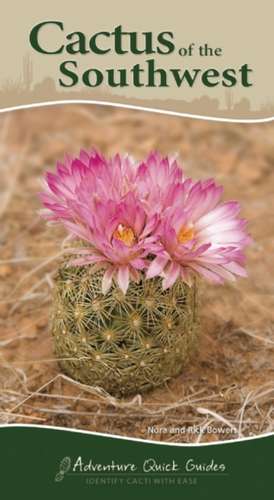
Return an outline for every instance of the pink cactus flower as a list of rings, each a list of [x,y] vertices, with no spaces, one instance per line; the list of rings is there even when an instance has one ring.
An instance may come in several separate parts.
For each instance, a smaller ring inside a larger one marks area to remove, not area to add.
[[[94,201],[112,199],[118,201],[131,189],[133,190],[137,167],[128,156],[122,158],[117,154],[108,161],[102,155],[95,151],[87,152],[81,150],[79,158],[66,157],[64,164],[57,161],[56,174],[47,171],[44,184],[45,191],[39,194],[41,200],[45,208],[41,213],[45,218],[55,221],[62,219],[70,220],[74,218],[78,206],[86,207],[92,211]]]
[[[190,184],[181,206],[171,207],[162,219],[158,231],[160,246],[156,257],[151,263],[147,271],[147,279],[159,275],[163,276],[163,289],[169,288],[179,278],[191,284],[192,277],[196,274],[200,275],[212,282],[222,283],[226,280],[234,281],[236,276],[246,276],[246,272],[243,266],[245,259],[243,250],[251,240],[246,231],[246,221],[238,217],[240,208],[238,203],[233,201],[225,203],[219,203],[223,188],[215,186],[214,180],[207,181]]]
[[[147,257],[156,245],[156,236],[154,232],[158,222],[157,214],[149,218],[133,193],[129,192],[119,203],[112,200],[95,202],[94,213],[87,214],[83,212],[81,225],[70,221],[64,221],[65,227],[74,234],[90,245],[81,249],[75,249],[75,253],[83,255],[70,263],[74,265],[83,265],[92,264],[105,269],[102,285],[102,289],[105,294],[111,286],[112,280],[115,279],[122,290],[126,294],[130,279],[138,281],[140,270],[144,270],[147,266]]]
[[[162,214],[165,209],[176,204],[182,197],[184,188],[183,181],[183,170],[177,163],[175,159],[164,158],[158,153],[151,153],[138,167],[136,182],[136,188],[139,196],[147,212]]]
[[[114,279],[125,294],[131,280],[138,280],[141,272],[145,272],[147,279],[157,276],[163,277],[163,289],[171,287],[177,279],[181,279],[191,285],[193,276],[199,275],[212,282],[222,283],[226,280],[235,280],[235,276],[246,276],[244,249],[250,243],[250,238],[246,231],[246,221],[239,217],[239,204],[233,201],[224,203],[220,201],[224,188],[216,185],[213,179],[195,182],[190,178],[186,178],[179,164],[173,159],[163,158],[157,153],[150,154],[145,161],[138,163],[126,156],[115,155],[111,160],[94,151],[89,153],[82,151],[78,159],[67,157],[64,164],[57,163],[56,173],[47,173],[45,179],[46,183],[45,191],[39,195],[45,209],[42,215],[49,220],[62,223],[73,238],[78,238],[84,242],[83,247],[70,250],[78,256],[71,261],[71,265],[91,265],[96,269],[101,268],[105,270],[102,282],[102,290],[106,294]]]

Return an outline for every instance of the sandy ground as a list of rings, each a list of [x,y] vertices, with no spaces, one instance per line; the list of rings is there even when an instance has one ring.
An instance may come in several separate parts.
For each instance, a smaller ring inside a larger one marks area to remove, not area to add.
[[[274,431],[273,399],[274,395],[274,288],[273,279],[274,225],[274,123],[256,124],[242,124],[220,123],[172,117],[143,112],[82,105],[65,105],[0,114],[0,393],[0,421],[61,426],[175,442],[215,441]],[[196,178],[214,177],[225,186],[225,199],[240,199],[243,207],[242,214],[250,220],[249,228],[255,242],[248,251],[249,278],[238,281],[236,285],[208,286],[201,290],[201,337],[199,353],[180,376],[162,388],[127,400],[115,400],[99,389],[86,387],[62,376],[55,358],[48,323],[52,291],[52,281],[58,262],[58,256],[65,233],[61,228],[48,227],[37,215],[39,204],[36,194],[42,174],[67,152],[78,153],[79,149],[95,146],[105,153],[128,152],[140,158],[154,148],[165,154],[178,152],[188,174]]]

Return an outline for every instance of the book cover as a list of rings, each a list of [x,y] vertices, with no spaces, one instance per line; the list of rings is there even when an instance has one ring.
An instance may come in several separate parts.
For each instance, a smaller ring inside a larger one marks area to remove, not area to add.
[[[3,3],[0,24],[1,73],[0,78],[0,477],[2,498],[109,498],[114,495],[120,498],[218,498],[270,496],[272,480],[274,371],[273,220],[274,170],[273,5],[266,0],[259,3],[239,2],[133,2],[36,2],[18,3],[13,0]]]

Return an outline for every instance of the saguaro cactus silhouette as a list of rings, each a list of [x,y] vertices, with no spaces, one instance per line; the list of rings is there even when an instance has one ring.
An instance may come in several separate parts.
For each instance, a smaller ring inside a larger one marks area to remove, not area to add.
[[[23,59],[23,82],[24,90],[29,91],[30,91],[32,86],[33,80],[33,65],[30,57],[29,54],[26,54]]]
[[[225,93],[225,97],[226,107],[228,111],[231,111],[233,109],[234,103],[234,98],[233,93],[231,89],[227,89]]]

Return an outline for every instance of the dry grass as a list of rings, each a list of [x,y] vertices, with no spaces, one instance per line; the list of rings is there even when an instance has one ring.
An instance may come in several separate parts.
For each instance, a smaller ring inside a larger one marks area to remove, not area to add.
[[[273,399],[274,395],[273,359],[274,333],[273,329],[274,309],[273,262],[274,242],[273,222],[274,204],[274,124],[249,125],[212,123],[157,115],[140,112],[90,106],[68,105],[56,107],[20,111],[0,115],[0,393],[0,419],[2,423],[20,422],[64,426],[166,441],[194,442],[215,441],[274,431]],[[184,160],[186,171],[194,177],[215,176],[225,187],[225,198],[239,199],[243,206],[243,213],[249,220],[254,243],[248,253],[249,279],[239,281],[235,286],[207,287],[201,291],[201,308],[202,328],[199,354],[184,373],[164,387],[129,400],[115,400],[99,388],[84,386],[62,375],[53,354],[48,319],[54,275],[65,235],[61,228],[47,226],[37,215],[39,204],[36,195],[42,173],[66,152],[78,152],[80,148],[95,146],[108,154],[118,151],[127,151],[139,158],[155,147],[165,154],[177,151]],[[148,428],[167,428],[167,434],[150,434]],[[175,432],[176,428],[185,428],[185,432]]]

